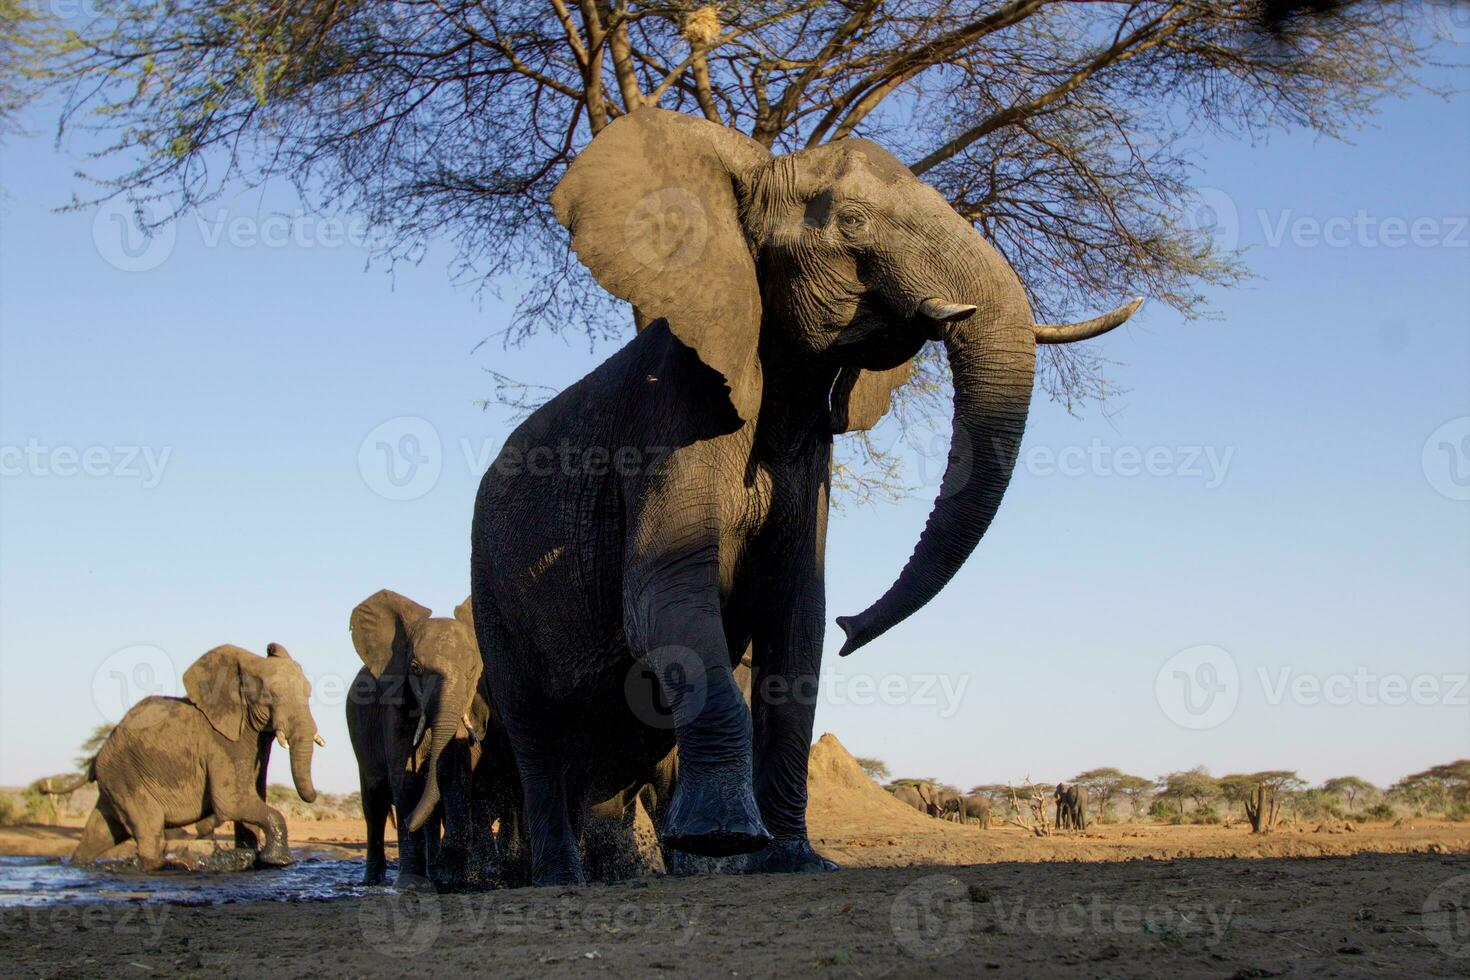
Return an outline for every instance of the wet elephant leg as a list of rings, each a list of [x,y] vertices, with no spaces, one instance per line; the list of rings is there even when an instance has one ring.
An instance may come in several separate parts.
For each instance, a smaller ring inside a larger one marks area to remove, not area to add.
[[[294,862],[290,855],[285,818],[255,794],[252,787],[242,787],[229,777],[233,772],[232,767],[211,763],[209,769],[210,800],[216,820],[236,820],[237,836],[240,832],[242,823],[250,825],[249,829],[260,833],[265,843],[257,852],[256,863],[263,866],[287,866]]]
[[[144,871],[156,871],[164,867],[165,845],[165,820],[162,808],[150,798],[133,802],[121,815],[129,835],[136,841],[140,868]]]
[[[366,826],[367,845],[366,864],[363,885],[382,885],[386,880],[385,826],[392,807],[391,791],[385,783],[368,783],[364,780],[361,790],[362,807]]]
[[[71,858],[74,864],[93,861],[113,847],[129,839],[129,833],[122,822],[104,810],[103,804],[101,800],[91,813],[85,826],[80,840]]]

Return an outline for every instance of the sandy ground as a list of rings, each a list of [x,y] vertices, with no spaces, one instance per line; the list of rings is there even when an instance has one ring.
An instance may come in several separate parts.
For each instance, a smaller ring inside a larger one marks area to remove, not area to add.
[[[131,904],[0,910],[0,959],[8,976],[245,976],[270,971],[300,977],[397,975],[432,962],[436,975],[464,969],[516,976],[661,973],[722,977],[816,972],[865,976],[910,975],[915,969],[959,975],[1188,976],[1240,978],[1283,976],[1470,976],[1470,825],[1441,823],[1286,828],[1261,837],[1240,829],[1111,824],[1068,836],[1037,837],[1018,827],[960,827],[929,819],[893,800],[865,778],[836,740],[826,736],[813,751],[810,822],[818,847],[845,867],[833,875],[648,878],[617,884],[449,895],[381,893],[316,902],[263,902],[202,907]],[[326,858],[361,857],[361,825],[347,821],[293,821],[292,849]],[[10,828],[0,833],[0,853],[65,854],[77,828]]]

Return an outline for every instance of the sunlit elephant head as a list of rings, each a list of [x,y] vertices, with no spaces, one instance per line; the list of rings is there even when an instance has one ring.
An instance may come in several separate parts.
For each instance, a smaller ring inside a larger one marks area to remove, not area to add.
[[[350,616],[350,627],[354,648],[375,680],[385,675],[403,677],[401,710],[418,715],[421,730],[429,733],[429,749],[424,792],[407,823],[410,830],[418,831],[432,814],[441,799],[438,768],[443,752],[454,738],[470,738],[473,731],[468,712],[483,668],[468,598],[454,611],[454,618],[432,617],[429,609],[391,590],[381,590],[358,605]]]
[[[315,744],[323,744],[309,706],[311,686],[302,670],[281,644],[269,643],[266,658],[232,645],[219,646],[205,653],[186,670],[183,680],[187,698],[202,711],[214,729],[231,742],[269,732],[289,750],[293,780],[300,797],[310,804],[316,796],[310,769]]]
[[[1086,323],[1052,327],[1034,324],[1026,292],[1008,264],[945,199],[881,147],[864,140],[845,140],[775,157],[760,144],[726,127],[666,110],[642,109],[611,123],[574,161],[551,197],[558,219],[572,231],[574,250],[605,288],[634,305],[640,324],[663,317],[672,332],[726,380],[731,426],[793,411],[823,413],[834,433],[871,428],[889,407],[892,391],[909,377],[911,360],[927,340],[942,341],[954,379],[953,435],[945,476],[922,537],[903,572],[884,596],[858,616],[838,618],[847,635],[843,655],[867,643],[928,602],[955,574],[988,527],[1009,481],[1027,416],[1034,378],[1034,346],[1094,337],[1126,320],[1140,301]],[[812,385],[823,395],[810,406],[789,404],[779,393]]]

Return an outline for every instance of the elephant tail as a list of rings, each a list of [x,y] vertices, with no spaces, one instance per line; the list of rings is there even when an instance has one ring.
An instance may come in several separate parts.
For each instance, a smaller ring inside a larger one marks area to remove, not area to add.
[[[70,781],[60,786],[52,786],[49,778],[39,780],[33,785],[43,793],[53,795],[64,795],[72,793],[88,783],[95,781],[95,757],[89,760],[85,771]]]

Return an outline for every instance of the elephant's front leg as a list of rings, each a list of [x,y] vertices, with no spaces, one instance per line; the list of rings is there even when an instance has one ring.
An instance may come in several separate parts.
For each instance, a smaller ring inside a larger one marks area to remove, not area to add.
[[[673,717],[680,762],[680,775],[661,834],[664,845],[695,854],[718,857],[753,852],[766,846],[771,837],[761,820],[752,790],[750,713],[731,672],[731,661],[721,617],[717,575],[717,546],[703,541],[677,550],[643,555],[627,578],[625,620],[635,654],[654,671]]]
[[[817,854],[810,843],[806,823],[808,758],[811,745],[821,666],[825,603],[819,568],[800,569],[800,564],[786,567],[799,579],[767,597],[767,613],[755,632],[754,667],[751,700],[754,736],[754,787],[762,818],[776,839],[770,847],[749,857],[747,867],[751,873],[836,871],[837,865]]]

